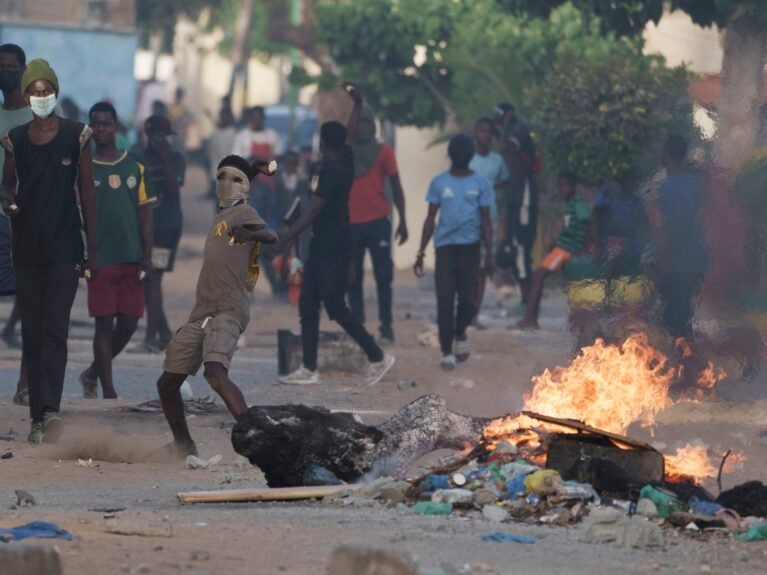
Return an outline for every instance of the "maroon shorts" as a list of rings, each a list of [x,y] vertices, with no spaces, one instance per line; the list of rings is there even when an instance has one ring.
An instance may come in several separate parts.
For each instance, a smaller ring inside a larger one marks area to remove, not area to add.
[[[124,263],[104,266],[99,269],[95,279],[88,281],[88,308],[90,317],[97,317],[115,315],[127,315],[141,318],[144,314],[144,305],[145,299],[143,282],[139,280],[140,265],[132,263]]]

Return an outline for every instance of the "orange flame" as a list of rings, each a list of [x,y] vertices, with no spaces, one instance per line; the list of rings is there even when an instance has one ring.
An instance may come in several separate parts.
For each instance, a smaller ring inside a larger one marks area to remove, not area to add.
[[[719,463],[716,458],[709,455],[708,448],[703,444],[694,445],[689,443],[683,447],[678,448],[675,455],[665,455],[666,481],[675,482],[686,480],[692,480],[696,483],[701,483],[704,479],[717,477],[719,468]],[[747,459],[745,455],[740,453],[733,453],[728,457],[722,472],[731,472],[741,466]]]
[[[673,370],[666,369],[667,357],[650,346],[644,333],[630,336],[621,346],[608,345],[601,339],[591,346],[583,348],[568,368],[558,367],[533,378],[534,387],[530,395],[525,397],[525,409],[556,417],[575,419],[607,431],[624,434],[632,423],[639,421],[644,427],[654,424],[654,416],[669,405],[668,389],[673,377]],[[543,424],[523,416],[496,419],[485,429],[485,438],[491,440],[503,437],[524,428],[534,427],[552,429],[551,425]]]

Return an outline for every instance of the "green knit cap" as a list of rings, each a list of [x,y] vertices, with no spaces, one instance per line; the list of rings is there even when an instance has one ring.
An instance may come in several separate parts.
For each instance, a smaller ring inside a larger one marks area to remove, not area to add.
[[[27,63],[26,69],[22,77],[21,84],[21,89],[22,93],[26,93],[28,86],[37,80],[46,80],[52,84],[57,94],[59,91],[59,84],[56,74],[47,61],[43,59],[35,59]]]

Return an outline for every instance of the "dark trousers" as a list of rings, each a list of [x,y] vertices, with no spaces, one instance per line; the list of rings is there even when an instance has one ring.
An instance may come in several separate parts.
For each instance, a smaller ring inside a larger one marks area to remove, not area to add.
[[[477,292],[479,284],[480,262],[480,243],[465,245],[450,245],[441,247],[436,250],[436,261],[435,278],[437,301],[437,310],[440,345],[443,355],[452,354],[454,338],[463,338],[468,327],[477,313]]]
[[[320,305],[323,304],[330,318],[338,323],[362,348],[371,362],[380,362],[383,358],[383,353],[373,338],[353,315],[346,304],[346,293],[348,285],[350,258],[316,257],[312,255],[305,264],[302,281],[299,303],[299,310],[302,332],[303,363],[306,368],[313,371],[317,369],[317,357],[320,316]]]
[[[352,225],[353,250],[352,261],[354,268],[354,279],[348,290],[350,308],[353,314],[361,323],[365,323],[365,316],[363,290],[364,272],[364,260],[366,252],[370,253],[377,290],[378,314],[380,325],[390,327],[392,324],[392,298],[393,264],[391,252],[391,222],[387,217],[372,221]]]
[[[662,319],[664,326],[673,337],[689,337],[692,333],[692,321],[694,316],[693,301],[700,288],[703,278],[701,274],[677,273],[672,272],[662,275],[656,283],[656,288],[662,304]]]
[[[72,263],[58,263],[39,265],[16,265],[17,287],[17,301],[20,309],[23,351],[28,373],[28,382],[30,414],[33,422],[41,422],[46,411],[59,411],[68,353],[67,343],[71,309],[77,291],[80,273],[80,265]]]

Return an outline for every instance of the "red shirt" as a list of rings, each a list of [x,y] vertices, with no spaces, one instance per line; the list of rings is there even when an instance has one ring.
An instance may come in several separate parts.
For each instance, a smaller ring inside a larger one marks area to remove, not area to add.
[[[397,164],[393,151],[389,146],[384,144],[376,162],[370,170],[355,179],[349,195],[349,205],[350,223],[355,224],[367,222],[389,216],[389,205],[385,192],[385,182],[387,177],[398,174]]]

